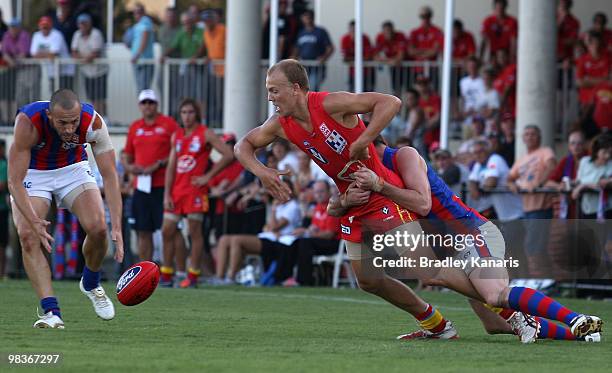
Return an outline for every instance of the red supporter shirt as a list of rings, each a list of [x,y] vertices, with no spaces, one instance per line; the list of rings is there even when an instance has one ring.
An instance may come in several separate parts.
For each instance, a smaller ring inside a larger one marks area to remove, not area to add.
[[[133,122],[128,131],[124,153],[133,157],[135,166],[147,167],[153,164],[159,160],[167,159],[169,155],[171,147],[171,138],[173,134],[179,127],[172,117],[159,114],[152,125],[145,124],[144,118]],[[152,173],[152,187],[164,187],[165,179],[165,166]]]
[[[348,33],[342,37],[341,42],[341,49],[343,56],[347,62],[352,62],[354,58],[355,54],[355,44],[353,36]],[[371,60],[373,55],[373,49],[370,42],[369,37],[365,34],[362,35],[363,52],[363,56],[364,60]],[[350,70],[350,74],[352,75],[355,68],[351,65]]]
[[[465,31],[460,35],[453,37],[453,59],[458,60],[465,59],[475,54],[476,50],[476,47],[473,35],[469,32]]]
[[[604,82],[594,88],[594,106],[593,119],[600,129],[605,129],[612,130],[612,84],[608,82]]]
[[[608,58],[604,53],[598,58],[594,58],[590,53],[586,53],[577,60],[576,65],[577,68],[576,75],[578,79],[589,78],[609,77],[610,71],[610,63]],[[579,100],[583,105],[592,102],[595,89],[594,87],[584,87],[579,89]]]
[[[184,128],[179,128],[176,132],[174,141],[176,160],[176,171],[173,185],[172,186],[172,199],[177,200],[183,197],[203,192],[206,193],[208,189],[208,185],[200,186],[195,186],[191,183],[193,177],[201,176],[205,174],[211,150],[207,144],[206,133],[207,127],[203,125],[198,125],[188,136]]]
[[[503,108],[501,108],[502,112],[509,112],[515,115],[516,105],[516,74],[517,64],[510,64],[504,68],[504,69],[499,75],[494,82],[493,86],[498,92],[501,98],[504,92],[508,87],[510,90]]]
[[[419,102],[419,106],[424,110],[425,116],[428,120],[432,118],[437,114],[441,113],[441,97],[435,93],[431,93],[429,97],[425,98],[422,95]],[[434,142],[439,140],[440,132],[440,128],[439,127],[427,130],[424,135],[423,140],[427,147],[431,146]]]
[[[483,21],[481,35],[489,41],[490,56],[493,57],[498,50],[503,49],[510,50],[512,39],[516,38],[518,34],[518,25],[517,21],[514,17],[507,15],[503,18],[499,18],[495,15],[490,15]]]
[[[328,215],[327,210],[327,203],[320,203],[315,206],[314,211],[312,218],[311,225],[315,226],[321,231],[332,231],[336,233],[333,239],[340,239],[340,218]]]
[[[441,29],[433,25],[428,26],[422,26],[411,31],[410,33],[408,42],[411,47],[418,50],[426,50],[436,48],[439,54],[443,45],[444,34]],[[420,57],[410,56],[410,59],[419,61],[420,60],[427,60]],[[437,59],[437,54],[436,56],[430,57],[429,60],[434,61]]]
[[[235,181],[241,174],[244,169],[239,161],[236,160],[226,167],[217,174],[211,178],[208,184],[210,187],[214,187],[220,184],[223,180],[227,180],[231,183]],[[217,203],[215,209],[215,214],[223,214],[225,206],[224,199],[225,198],[221,197],[217,199]]]
[[[386,58],[393,58],[397,56],[401,52],[405,50],[407,41],[402,33],[396,32],[395,33],[392,39],[388,40],[385,38],[384,33],[379,33],[376,38],[375,53],[383,52]]]
[[[568,58],[572,59],[574,52],[574,45],[564,45],[564,42],[568,40],[574,40],[574,41],[578,38],[580,26],[580,23],[572,14],[566,15],[558,26],[557,35],[557,56],[558,60],[563,60]]]

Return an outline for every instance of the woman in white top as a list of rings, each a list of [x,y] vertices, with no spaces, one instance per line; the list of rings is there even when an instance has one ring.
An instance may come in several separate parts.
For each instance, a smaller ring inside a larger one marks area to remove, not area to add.
[[[593,142],[591,156],[585,156],[580,161],[577,176],[577,182],[580,184],[572,191],[572,198],[577,199],[586,190],[595,190],[600,192],[598,193],[588,192],[583,194],[581,200],[581,209],[582,217],[588,219],[603,218],[612,219],[612,192],[609,190],[612,185],[612,162],[611,158],[612,148],[612,135],[605,133],[596,137]],[[608,189],[607,193],[603,192]]]

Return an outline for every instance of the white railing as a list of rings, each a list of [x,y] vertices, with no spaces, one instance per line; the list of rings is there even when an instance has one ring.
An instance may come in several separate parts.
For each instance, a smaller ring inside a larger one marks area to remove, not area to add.
[[[129,59],[98,59],[88,65],[72,59],[41,60],[37,59],[22,59],[12,68],[0,68],[0,125],[11,126],[16,108],[31,101],[48,99],[53,91],[61,87],[72,87],[84,101],[93,102],[97,109],[104,114],[112,129],[120,131],[140,116],[137,103],[137,93],[141,87],[153,88],[160,97],[160,110],[165,114],[176,115],[179,101],[189,96],[201,102],[206,122],[214,128],[222,128],[223,96],[223,78],[221,70],[225,61],[208,61],[198,60],[193,63],[183,59],[168,59],[161,65],[157,59],[141,60],[134,66]],[[364,61],[364,90],[391,93],[403,98],[407,89],[415,84],[416,74],[424,74],[430,77],[434,89],[439,91],[441,69],[438,61],[418,62],[404,62],[395,68],[378,62]],[[315,61],[302,61],[310,73],[311,89],[330,90],[352,90],[352,83],[349,74],[352,68],[349,64],[331,61],[323,67]],[[558,75],[560,79],[556,111],[558,115],[555,133],[566,134],[570,124],[577,119],[577,98],[573,72],[561,74],[561,68]],[[262,75],[260,96],[255,98],[261,102],[259,122],[263,122],[267,115],[266,91],[264,86],[267,61],[262,59],[259,67]],[[458,64],[453,68],[451,96],[457,97],[462,68]]]

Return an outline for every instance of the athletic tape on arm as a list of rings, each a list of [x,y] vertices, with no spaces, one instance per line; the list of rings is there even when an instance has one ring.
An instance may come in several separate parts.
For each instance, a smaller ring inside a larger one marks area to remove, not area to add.
[[[114,148],[106,125],[102,117],[96,112],[92,121],[87,131],[86,141],[92,144],[92,150],[95,156],[115,149]]]

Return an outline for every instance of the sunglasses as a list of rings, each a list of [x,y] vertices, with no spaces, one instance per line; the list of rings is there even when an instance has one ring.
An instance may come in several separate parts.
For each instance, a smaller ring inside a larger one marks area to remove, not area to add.
[[[140,102],[140,104],[147,105],[152,104],[150,105],[154,104],[157,104],[157,102],[152,100],[144,100]]]

